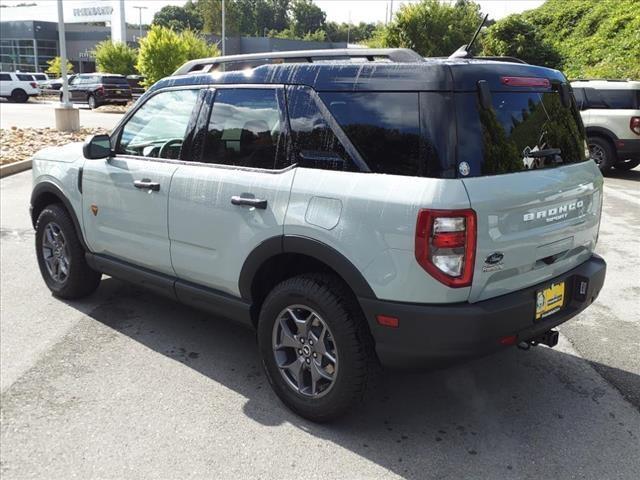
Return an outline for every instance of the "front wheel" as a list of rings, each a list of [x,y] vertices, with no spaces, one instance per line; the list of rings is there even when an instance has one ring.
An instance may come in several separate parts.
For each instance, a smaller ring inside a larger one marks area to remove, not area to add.
[[[346,413],[364,395],[374,362],[373,343],[360,307],[352,294],[339,278],[332,275],[318,274],[308,274],[285,280],[274,288],[265,301],[261,309],[258,328],[258,341],[264,367],[271,386],[282,401],[295,412],[308,419],[319,422],[332,420]]]
[[[84,297],[96,290],[100,282],[101,274],[91,269],[85,261],[85,252],[79,240],[72,220],[68,212],[60,204],[53,204],[45,208],[40,214],[36,223],[36,233],[35,238],[37,259],[42,276],[47,286],[55,296],[66,299],[72,299]]]

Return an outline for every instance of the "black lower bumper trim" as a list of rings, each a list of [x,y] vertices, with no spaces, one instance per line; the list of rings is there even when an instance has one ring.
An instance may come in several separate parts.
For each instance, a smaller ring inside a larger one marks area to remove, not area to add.
[[[464,303],[440,305],[410,304],[363,298],[359,299],[375,340],[378,357],[384,366],[400,368],[426,368],[440,366],[487,354],[502,348],[500,338],[514,334],[518,341],[525,341],[538,336],[575,316],[596,299],[603,285],[606,272],[606,262],[600,257],[594,254],[590,259],[564,274],[537,285],[495,298],[475,303]],[[565,280],[567,297],[562,310],[540,321],[534,321],[536,291],[548,284]],[[376,316],[381,314],[398,317],[399,328],[384,327],[377,324]]]

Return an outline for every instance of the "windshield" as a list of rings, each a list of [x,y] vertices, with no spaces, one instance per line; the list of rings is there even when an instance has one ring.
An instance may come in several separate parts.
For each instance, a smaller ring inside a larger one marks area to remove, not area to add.
[[[492,92],[492,109],[484,109],[479,106],[476,92],[457,94],[456,103],[459,147],[458,166],[463,161],[469,163],[469,176],[490,175],[553,167],[586,160],[583,126],[576,107],[563,107],[558,93],[518,92]]]

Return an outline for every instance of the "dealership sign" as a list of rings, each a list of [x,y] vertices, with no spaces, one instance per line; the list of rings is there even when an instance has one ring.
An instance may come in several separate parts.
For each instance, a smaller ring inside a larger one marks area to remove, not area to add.
[[[71,22],[111,22],[114,9],[112,6],[86,6],[88,7],[73,8]]]

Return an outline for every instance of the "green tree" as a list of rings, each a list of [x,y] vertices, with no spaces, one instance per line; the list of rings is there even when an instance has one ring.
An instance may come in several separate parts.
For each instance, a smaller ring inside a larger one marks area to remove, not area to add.
[[[358,43],[371,38],[379,27],[377,24],[361,22],[359,24],[351,25],[346,23],[326,22],[325,29],[327,40],[334,42],[343,42]]]
[[[58,76],[62,75],[61,74],[61,57],[55,57],[47,62],[48,66],[46,73]],[[73,73],[73,64],[67,60],[67,73],[69,74]]]
[[[97,44],[94,53],[98,72],[104,72],[124,75],[128,75],[136,73],[137,51],[133,48],[129,47],[126,43],[118,42],[113,42],[110,40],[106,40]]]
[[[203,18],[197,6],[192,0],[188,0],[183,7],[170,5],[165,6],[154,15],[152,24],[171,28],[177,32],[185,30],[190,30],[201,31],[203,27]]]
[[[525,12],[522,17],[534,25],[544,39],[556,48],[562,59],[564,73],[570,78],[625,78],[640,79],[640,2],[636,0],[548,0],[537,9]]]
[[[561,68],[561,57],[555,48],[545,40],[533,24],[518,15],[511,15],[489,27],[482,38],[483,54],[493,56],[510,56],[517,57],[531,64],[540,65],[555,68]]]
[[[137,65],[138,71],[145,76],[145,85],[150,86],[162,78],[170,75],[180,66],[190,59],[214,56],[220,54],[215,46],[208,45],[204,39],[192,31],[187,30],[179,34],[169,28],[153,25],[145,38],[141,39]]]
[[[324,30],[326,19],[326,13],[319,7],[312,2],[312,0],[294,0],[291,4],[290,11],[292,22],[291,29],[299,36],[303,36],[307,34],[315,32],[319,30]]]
[[[203,32],[221,35],[222,29],[222,4],[221,0],[198,0],[197,7],[201,14],[203,19]],[[229,0],[225,4],[225,22],[226,36],[240,34],[241,13],[238,2]]]
[[[384,31],[382,42],[385,46],[410,48],[425,56],[448,56],[461,46],[469,42],[482,19],[479,5],[470,1],[460,0],[453,5],[435,0],[422,0],[418,3],[402,5],[395,15],[393,20]]]
[[[185,30],[180,35],[180,39],[184,53],[185,61],[193,59],[219,56],[220,52],[216,46],[208,43],[206,41],[202,36],[190,30]]]

